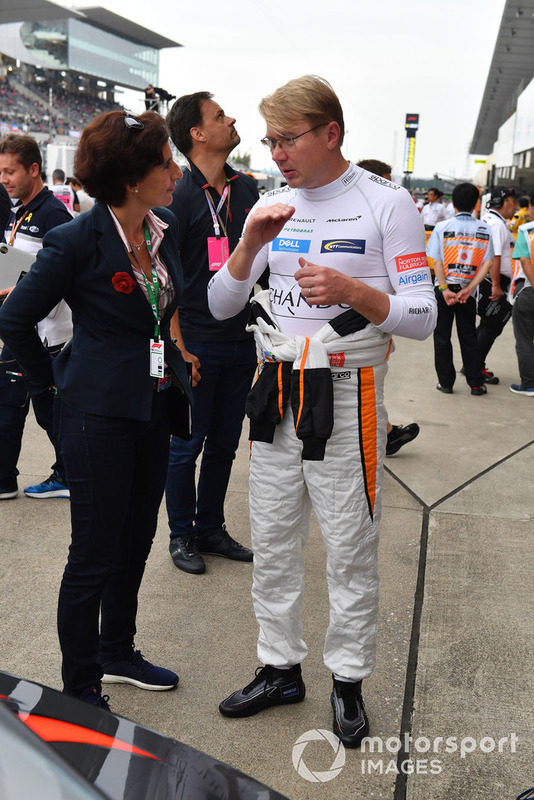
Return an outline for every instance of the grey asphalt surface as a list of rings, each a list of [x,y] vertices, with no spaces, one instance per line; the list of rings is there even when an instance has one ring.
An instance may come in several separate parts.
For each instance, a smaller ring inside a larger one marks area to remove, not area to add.
[[[534,399],[512,394],[507,387],[518,380],[512,330],[509,325],[490,353],[489,366],[502,380],[483,397],[473,397],[460,374],[452,396],[436,392],[432,340],[422,343],[398,339],[388,375],[386,397],[392,423],[419,422],[421,435],[386,462],[380,556],[381,594],[377,667],[363,687],[375,752],[348,751],[336,755],[326,739],[314,740],[294,750],[297,740],[331,728],[331,677],[322,663],[322,646],[328,616],[323,547],[318,527],[313,521],[307,551],[307,588],[304,607],[305,637],[311,651],[302,669],[308,692],[305,702],[237,721],[223,718],[216,710],[221,699],[250,681],[258,664],[255,647],[257,629],[250,598],[251,566],[208,556],[206,575],[190,576],[175,568],[168,553],[168,532],[164,505],[141,592],[136,645],[152,660],[180,672],[180,687],[170,693],[145,692],[130,686],[109,686],[112,710],[189,744],[239,768],[296,800],[487,800],[512,800],[534,785],[533,647],[534,601],[530,583],[534,565],[534,493],[531,486],[534,449]],[[65,500],[32,500],[21,496],[0,504],[0,600],[0,669],[61,689],[59,652],[55,623],[57,593],[69,542],[69,503]],[[248,446],[245,429],[227,498],[227,527],[237,540],[250,545],[247,496]],[[45,435],[29,417],[20,462],[20,487],[43,480],[50,473],[51,449]],[[401,743],[412,736],[408,753],[396,753]]]

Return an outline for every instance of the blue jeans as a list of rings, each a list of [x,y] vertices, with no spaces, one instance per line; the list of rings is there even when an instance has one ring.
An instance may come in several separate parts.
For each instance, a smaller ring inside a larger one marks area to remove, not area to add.
[[[0,356],[0,486],[15,479],[19,473],[17,466],[22,444],[23,433],[30,402],[28,390],[24,379],[10,373],[21,373],[21,368],[8,349],[4,347]],[[36,420],[41,428],[46,432],[55,450],[55,459],[51,469],[58,472],[61,478],[65,478],[64,469],[60,453],[59,443],[53,432],[53,417],[54,395],[52,391],[47,390],[31,398]],[[62,349],[63,344],[48,349],[53,357]]]
[[[90,414],[74,410],[59,400],[56,405],[55,425],[60,439],[70,493],[72,535],[68,558],[60,589],[58,611],[58,630],[63,659],[62,672],[65,693],[78,696],[87,688],[99,685],[103,673],[100,663],[114,660],[132,648],[135,634],[138,592],[156,528],[158,512],[164,490],[168,458],[169,428],[166,392],[153,393],[152,419],[148,422]]]
[[[234,458],[239,442],[247,397],[257,363],[254,341],[250,340],[218,343],[185,341],[186,350],[199,357],[201,380],[193,390],[194,402],[192,417],[192,438],[188,442],[172,436],[171,440],[166,490],[166,499],[171,538],[178,536],[205,535],[220,530],[224,522],[224,503]],[[195,486],[196,461],[203,448],[203,452],[197,490]]]

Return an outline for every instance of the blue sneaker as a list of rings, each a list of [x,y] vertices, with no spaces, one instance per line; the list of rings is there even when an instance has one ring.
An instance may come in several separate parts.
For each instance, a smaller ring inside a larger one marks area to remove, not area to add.
[[[58,473],[54,472],[49,478],[41,483],[27,487],[23,490],[25,495],[29,497],[41,499],[50,498],[70,498],[70,492],[66,484],[60,477]]]
[[[513,384],[510,386],[510,390],[514,393],[523,394],[529,396],[534,396],[534,387],[526,387],[521,384]]]
[[[144,658],[139,650],[133,650],[126,654],[123,659],[112,662],[102,663],[103,672],[102,683],[126,683],[131,684],[139,688],[151,691],[164,691],[173,689],[179,681],[178,675],[167,669],[153,665]]]

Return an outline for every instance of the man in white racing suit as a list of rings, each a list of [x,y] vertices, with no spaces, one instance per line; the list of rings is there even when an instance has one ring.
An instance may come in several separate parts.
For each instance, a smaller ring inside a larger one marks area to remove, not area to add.
[[[328,82],[315,76],[304,76],[285,85],[260,103],[260,112],[268,125],[264,141],[288,186],[265,194],[250,213],[239,246],[208,286],[209,307],[216,319],[234,315],[246,304],[252,285],[269,265],[269,289],[256,297],[250,327],[255,333],[262,371],[249,397],[247,412],[251,418],[250,504],[254,559],[253,602],[259,626],[258,656],[265,665],[250,684],[226,698],[218,708],[228,717],[248,716],[275,705],[299,702],[306,696],[300,666],[308,651],[302,636],[303,551],[313,506],[326,544],[330,614],[323,659],[333,674],[334,731],[346,746],[358,747],[369,728],[361,695],[361,681],[373,671],[378,598],[377,553],[383,454],[385,449],[387,415],[383,401],[383,385],[394,333],[424,340],[432,331],[436,321],[436,304],[426,258],[424,230],[419,214],[407,190],[354,166],[341,155],[344,130],[342,107]]]

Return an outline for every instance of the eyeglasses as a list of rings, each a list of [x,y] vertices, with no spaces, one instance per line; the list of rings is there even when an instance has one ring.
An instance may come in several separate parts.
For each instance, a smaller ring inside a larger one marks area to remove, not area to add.
[[[277,145],[285,152],[294,149],[296,140],[310,132],[311,132],[330,123],[322,123],[294,137],[283,137],[275,139],[269,138],[266,137],[260,140],[263,145],[269,149],[271,153],[274,151]]]
[[[144,128],[144,124],[141,120],[137,119],[132,116],[126,115],[124,118],[124,123],[127,129],[132,129],[141,130]]]

